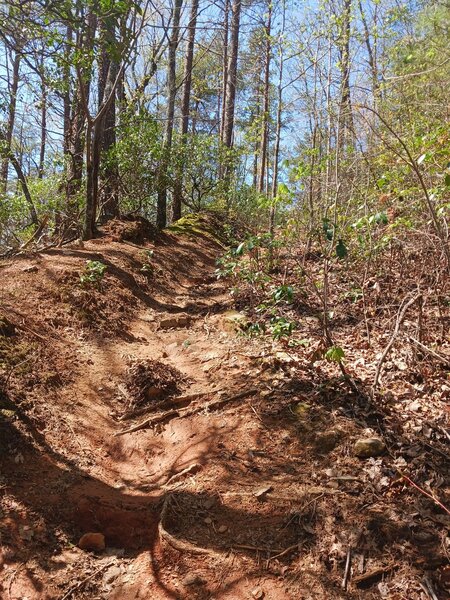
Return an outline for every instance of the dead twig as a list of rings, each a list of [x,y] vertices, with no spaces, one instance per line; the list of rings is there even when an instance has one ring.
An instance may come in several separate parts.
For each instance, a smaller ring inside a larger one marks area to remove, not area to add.
[[[429,578],[425,576],[420,584],[420,585],[422,589],[431,600],[439,600],[438,597],[435,592],[431,582]]]
[[[378,387],[381,370],[385,360],[395,341],[399,333],[401,325],[406,315],[406,313],[409,307],[420,298],[422,297],[421,292],[408,300],[400,309],[398,313],[394,329],[392,334],[387,345],[386,346],[378,363],[374,379],[373,386],[373,391]]]
[[[389,566],[376,568],[369,571],[358,576],[352,578],[352,584],[358,587],[363,587],[369,582],[378,580],[386,574],[396,569],[397,569],[398,565],[394,564]]]
[[[16,576],[21,569],[22,567],[26,565],[26,562],[21,562],[17,567],[11,575],[8,587],[8,595],[10,599],[11,600],[12,598],[11,592],[14,581],[16,577]]]
[[[73,586],[62,596],[60,600],[65,600],[71,596],[75,592],[92,579],[97,575],[109,567],[113,565],[116,559],[114,559],[109,562],[103,565],[98,569],[82,580]]]
[[[348,589],[347,588],[350,576],[351,568],[352,551],[352,547],[350,546],[349,545],[347,552],[345,568],[343,578],[341,585],[341,586],[344,591]]]
[[[281,557],[295,550],[299,550],[299,545],[297,542],[297,544],[290,546],[282,551],[273,556],[271,556],[268,562],[270,562],[270,561]]]
[[[140,423],[121,431],[114,433],[115,437],[130,433],[135,432],[173,418],[185,418],[201,412],[203,410],[210,410],[219,408],[224,405],[244,398],[256,394],[258,390],[254,389],[250,389],[239,393],[233,396],[226,398],[222,398],[211,402],[203,406],[198,406],[184,411],[178,410],[170,410],[155,416],[149,417]]]
[[[408,483],[422,494],[429,498],[450,516],[450,510],[436,498],[433,494],[429,493],[425,490],[419,486],[407,476],[400,471],[398,471],[401,477]]]
[[[412,337],[407,337],[408,340],[419,348],[424,352],[428,354],[446,366],[450,365],[450,357],[444,357],[428,347],[418,340]]]

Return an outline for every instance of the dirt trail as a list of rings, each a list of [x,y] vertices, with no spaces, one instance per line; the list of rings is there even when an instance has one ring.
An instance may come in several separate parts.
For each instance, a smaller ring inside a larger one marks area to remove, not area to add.
[[[349,444],[365,426],[335,406],[317,403],[317,381],[308,364],[275,344],[238,336],[230,319],[231,300],[225,285],[214,278],[214,260],[221,249],[208,238],[171,236],[153,247],[152,262],[156,275],[147,282],[142,274],[142,249],[105,240],[4,264],[1,309],[20,327],[19,313],[27,315],[20,331],[39,346],[40,360],[63,381],[53,386],[35,380],[28,391],[20,388],[20,374],[13,369],[10,381],[30,420],[25,427],[13,419],[0,424],[5,435],[2,445],[0,580],[1,597],[7,599],[201,599],[268,598],[272,599],[379,598],[378,588],[340,590],[348,545],[354,546],[361,573],[377,567],[401,577],[406,567],[387,555],[384,547],[401,544],[406,555],[410,546],[405,519],[367,481],[367,473],[349,451]],[[67,293],[62,305],[57,291],[65,281],[70,286],[85,260],[97,258],[109,265],[107,283],[114,302],[101,308],[106,316],[103,324],[117,320],[117,329],[87,333],[73,317],[74,296]],[[184,377],[177,394],[146,402],[124,419],[130,391],[125,388],[130,365],[151,360],[177,369]],[[98,554],[82,551],[75,545],[85,532],[103,532],[107,549]],[[160,423],[127,433],[123,431],[171,410],[177,412]],[[431,554],[432,539],[412,569],[419,569]]]

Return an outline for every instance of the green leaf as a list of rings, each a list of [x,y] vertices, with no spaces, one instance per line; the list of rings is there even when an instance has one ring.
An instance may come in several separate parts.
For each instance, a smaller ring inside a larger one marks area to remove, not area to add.
[[[245,244],[245,242],[241,242],[243,243],[240,243],[234,252],[235,255],[238,256],[242,255],[244,250]]]
[[[446,173],[445,176],[444,181],[446,186],[449,187],[450,187],[450,173]]]
[[[342,239],[339,239],[338,243],[336,247],[336,254],[339,259],[344,259],[348,255],[348,251]]]
[[[345,352],[344,351],[341,347],[337,346],[331,346],[325,353],[325,359],[331,362],[335,362],[340,363],[345,356]]]

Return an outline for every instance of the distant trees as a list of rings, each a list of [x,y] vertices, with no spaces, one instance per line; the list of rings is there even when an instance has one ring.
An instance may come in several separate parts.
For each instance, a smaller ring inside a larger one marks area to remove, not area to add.
[[[382,192],[412,185],[401,169],[385,167],[397,149],[379,114],[402,138],[408,138],[415,159],[431,151],[423,140],[447,118],[437,116],[434,106],[446,107],[443,90],[448,73],[444,40],[448,8],[434,1],[421,12],[413,4],[391,0],[330,0],[301,8],[281,0],[126,0],[59,2],[6,0],[0,10],[0,114],[0,224],[0,244],[14,246],[30,236],[45,218],[47,233],[64,238],[80,234],[87,239],[95,235],[98,223],[129,211],[145,215],[161,228],[187,211],[212,206],[255,216],[259,226],[271,230],[290,202],[302,208],[298,218],[305,223],[310,238],[317,236],[324,219],[342,227],[362,210],[375,210],[376,197]],[[439,218],[446,211],[431,160],[424,158],[421,168],[430,167],[425,181]],[[423,33],[425,24],[433,28],[427,40]],[[370,193],[361,191],[370,185]]]

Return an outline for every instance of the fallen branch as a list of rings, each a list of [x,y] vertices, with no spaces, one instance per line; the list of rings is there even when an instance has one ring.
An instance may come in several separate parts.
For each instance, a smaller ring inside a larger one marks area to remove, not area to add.
[[[418,340],[412,337],[408,337],[407,339],[423,351],[433,357],[444,365],[449,366],[450,364],[450,357],[446,357],[439,354],[433,350],[426,346]]]
[[[358,587],[364,587],[368,585],[373,581],[378,580],[386,574],[396,569],[398,565],[394,564],[394,565],[376,568],[361,575],[352,578],[352,584]]]
[[[449,515],[450,515],[450,510],[436,498],[433,494],[429,493],[425,490],[419,486],[407,476],[400,471],[399,472],[399,473],[404,480],[407,481],[410,485],[416,489],[421,493],[432,500],[436,504]]]
[[[140,423],[121,431],[115,433],[114,436],[117,437],[129,433],[135,432],[140,430],[157,424],[173,418],[185,418],[193,415],[205,410],[210,410],[219,408],[224,405],[244,398],[256,394],[258,390],[254,389],[250,389],[239,393],[233,396],[216,400],[209,403],[203,406],[198,406],[194,408],[183,411],[179,410],[169,410],[159,414],[159,415],[149,417]]]
[[[279,558],[295,550],[299,551],[299,545],[297,542],[297,544],[290,546],[277,554],[271,557],[270,557],[269,561]]]
[[[234,545],[230,546],[230,550],[237,548],[237,549],[253,551],[258,552],[262,552],[267,553],[271,551],[269,548],[243,544],[232,544]],[[280,549],[278,550],[272,550],[272,552],[280,552],[278,553],[285,552]],[[275,558],[275,555],[274,557],[271,558]],[[295,546],[298,547],[298,545]]]
[[[395,325],[394,330],[388,343],[386,346],[378,363],[374,380],[373,385],[373,391],[378,387],[382,366],[398,335],[400,330],[400,327],[406,315],[406,313],[409,307],[420,298],[422,297],[421,292],[411,298],[408,302],[405,303],[398,313]]]

